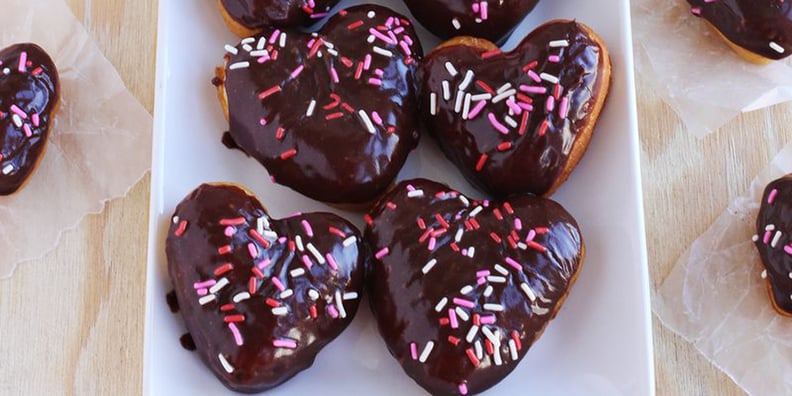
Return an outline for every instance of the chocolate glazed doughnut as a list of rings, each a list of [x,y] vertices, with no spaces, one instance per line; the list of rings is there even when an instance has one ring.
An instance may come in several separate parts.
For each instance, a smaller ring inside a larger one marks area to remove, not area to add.
[[[383,197],[367,219],[366,240],[376,254],[369,279],[370,301],[381,334],[393,356],[411,378],[433,395],[477,394],[493,386],[514,370],[560,308],[577,277],[585,256],[585,250],[580,231],[574,218],[555,202],[534,196],[515,196],[504,202],[479,201],[469,198],[444,185],[424,179],[404,181]]]
[[[786,0],[688,0],[692,14],[704,18],[737,53],[748,61],[761,64],[788,57],[792,50],[792,1]]]
[[[756,234],[752,237],[765,269],[762,273],[762,277],[766,280],[768,293],[775,310],[783,315],[792,317],[792,175],[787,175],[770,183],[765,189],[760,210],[756,220]]]
[[[289,187],[313,199],[336,204],[360,205],[371,202],[389,187],[418,141],[419,135],[415,71],[423,51],[410,21],[389,9],[373,5],[363,5],[340,11],[315,35],[271,28],[228,49],[225,65],[216,71],[219,99],[229,123],[229,135],[234,145],[264,165],[276,182]]]
[[[339,0],[217,0],[220,10],[229,29],[240,37],[250,36],[269,26],[285,27],[307,26],[320,21]]]
[[[43,155],[47,140],[53,121],[53,116],[57,111],[60,93],[58,72],[54,63],[47,53],[37,45],[29,43],[12,45],[0,51],[0,133],[2,133],[2,147],[0,147],[0,195],[9,195],[18,190],[30,176]]]
[[[515,28],[536,5],[539,0],[404,0],[412,13],[421,24],[437,36],[446,39],[457,36],[472,36],[486,39],[501,44],[505,41]]]

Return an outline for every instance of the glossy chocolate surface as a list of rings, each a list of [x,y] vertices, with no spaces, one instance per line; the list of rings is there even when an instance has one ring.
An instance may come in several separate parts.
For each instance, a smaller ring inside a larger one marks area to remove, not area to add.
[[[255,30],[270,26],[284,27],[307,26],[316,22],[327,14],[330,9],[339,1],[337,0],[220,0],[222,6],[231,18],[248,29]]]
[[[767,279],[770,283],[773,299],[776,306],[792,316],[792,175],[788,175],[769,184],[764,191],[761,208],[756,221],[756,234],[754,242],[766,270]]]
[[[404,181],[383,197],[371,214],[372,219],[365,236],[375,255],[369,286],[372,308],[387,346],[408,375],[433,395],[476,394],[493,386],[513,370],[553,317],[579,270],[582,260],[583,243],[576,221],[559,204],[546,199],[529,196],[516,197],[503,204],[469,199],[441,184],[422,179]]]
[[[749,51],[770,59],[781,59],[789,56],[792,50],[792,0],[688,0],[692,13],[705,19],[721,32],[725,37],[735,44]]]
[[[344,10],[330,19],[317,38],[298,32],[281,32],[268,29],[249,43],[239,44],[237,55],[229,54],[225,84],[230,110],[230,135],[238,147],[264,165],[277,182],[317,200],[335,203],[365,203],[373,200],[389,186],[403,165],[409,152],[416,147],[419,137],[414,72],[423,50],[408,20],[383,6],[367,5]]]
[[[41,48],[34,44],[26,43],[11,46],[0,51],[0,133],[2,133],[2,147],[0,147],[0,195],[7,195],[17,191],[32,173],[45,147],[52,121],[53,113],[56,109],[59,98],[59,81],[57,69],[49,55]]]
[[[317,213],[300,215],[280,220],[271,219],[256,198],[235,186],[202,185],[183,200],[176,209],[166,243],[169,272],[187,328],[202,360],[227,387],[238,392],[259,392],[276,386],[311,366],[317,353],[344,330],[356,314],[363,286],[366,252],[357,230],[351,224],[333,214]]]
[[[568,166],[571,152],[584,139],[579,139],[582,130],[597,121],[591,114],[595,103],[607,94],[602,75],[611,65],[599,45],[575,22],[560,21],[543,25],[533,32],[512,52],[487,51],[465,45],[456,45],[439,48],[427,56],[421,68],[421,102],[424,125],[435,137],[448,158],[457,165],[471,182],[484,190],[501,197],[517,193],[547,194]]]
[[[487,1],[475,0],[404,0],[411,12],[420,23],[430,31],[440,37],[446,39],[456,36],[472,36],[487,39],[494,42],[501,43],[506,40],[515,28],[536,5],[539,0],[491,0]]]

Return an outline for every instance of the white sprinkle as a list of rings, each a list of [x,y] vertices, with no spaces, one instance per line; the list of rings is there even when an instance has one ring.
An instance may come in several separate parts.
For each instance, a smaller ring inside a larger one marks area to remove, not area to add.
[[[265,217],[260,217],[258,218],[257,219],[257,230],[259,234],[264,234],[265,228],[269,228],[269,223]]]
[[[438,303],[435,307],[436,312],[439,312],[443,310],[443,309],[446,305],[448,301],[448,299],[447,297],[443,297]]]
[[[453,77],[457,75],[459,73],[451,62],[446,62],[445,65],[446,69],[451,76]]]
[[[516,361],[519,357],[517,349],[515,340],[510,338],[509,343],[509,347],[511,355],[511,360]]]
[[[215,295],[211,294],[204,296],[199,299],[199,304],[201,305],[205,305],[215,300],[216,299]]]
[[[504,267],[499,264],[495,264],[494,267],[495,270],[505,276],[508,275],[508,270]]]
[[[791,280],[792,278],[792,273],[791,271],[788,275]],[[765,272],[766,274],[766,269]]]
[[[530,300],[533,303],[536,299],[536,295],[527,283],[523,282],[520,286],[523,291],[527,296]]]
[[[488,285],[485,289],[484,293],[482,294],[486,297],[490,297],[494,290],[492,286],[490,285]]]
[[[306,114],[307,117],[311,117],[313,115],[315,108],[316,104],[316,100],[314,100],[312,99],[308,107]]]
[[[443,80],[442,84],[443,94],[443,99],[446,101],[450,100],[451,96],[450,89],[450,84],[447,80]]]
[[[177,224],[181,221],[180,220],[179,216],[173,216],[172,220],[173,224]]]
[[[419,197],[423,197],[424,193],[424,191],[419,189],[417,190],[409,191],[407,194],[408,197],[411,198]]]
[[[267,37],[261,37],[258,42],[256,48],[259,50],[261,50],[265,48],[267,44]]]
[[[470,93],[466,93],[464,99],[464,101],[462,115],[463,120],[467,120],[469,118],[469,114],[471,105],[472,96]]]
[[[760,276],[762,279],[766,279],[767,277],[767,271],[766,269],[761,272]]]
[[[541,73],[540,76],[540,78],[551,83],[556,84],[560,81],[559,80],[558,77],[545,73]]]
[[[262,232],[262,236],[273,239],[277,239],[278,238],[278,234],[276,232],[269,230],[264,230],[264,232]]]
[[[464,321],[468,321],[470,318],[468,314],[465,310],[460,307],[456,307],[455,310],[456,313],[458,317]]]
[[[317,248],[311,243],[307,243],[307,248],[310,252],[315,258],[320,265],[322,265],[326,262],[324,258]]]
[[[767,231],[771,231],[775,230],[775,226],[774,224],[770,224],[765,227],[766,232]]]
[[[527,250],[528,248],[528,247],[525,243],[521,242],[520,241],[517,245],[518,248],[522,250]]]
[[[269,52],[266,50],[258,50],[250,52],[250,56],[258,58],[262,57],[266,57],[269,56]]]
[[[328,48],[327,51],[327,52],[333,56],[338,56],[338,51],[332,48]],[[321,52],[319,52],[319,55],[321,55]]]
[[[286,307],[276,307],[272,309],[272,313],[275,315],[280,316],[287,315],[288,313],[288,308]]]
[[[392,57],[393,55],[391,51],[381,48],[377,46],[373,46],[373,51],[381,55],[388,57]]]
[[[419,362],[424,363],[425,363],[433,349],[434,345],[434,341],[429,341],[424,348],[422,352],[419,357]]]
[[[555,41],[550,41],[548,45],[552,48],[564,47],[568,47],[569,45],[569,41],[565,40],[553,40]]]
[[[493,355],[494,361],[496,366],[499,366],[503,364],[501,355],[501,351],[499,347],[495,349]]]
[[[497,276],[487,276],[487,281],[495,283],[504,283],[507,281],[505,277]]]
[[[342,242],[342,243],[344,247],[348,247],[354,244],[357,240],[355,236],[351,236],[347,238]]]
[[[347,314],[345,308],[343,304],[343,299],[341,294],[339,290],[336,290],[335,294],[335,298],[337,309],[341,318],[346,318]]]
[[[295,238],[295,243],[298,250],[302,252],[303,250],[304,252],[304,247],[303,242],[301,236],[297,235]]]
[[[225,371],[229,374],[233,373],[234,372],[234,368],[226,359],[223,354],[218,354],[218,358]]]
[[[469,330],[466,336],[466,340],[468,343],[472,343],[479,330],[479,328],[477,325],[473,325]]]
[[[317,291],[313,289],[309,289],[308,292],[309,297],[314,301],[318,299],[320,297],[318,292]]]
[[[532,308],[533,313],[537,314],[538,315],[544,315],[548,313],[549,311],[548,309],[540,307],[537,305],[533,305]]]
[[[225,46],[225,50],[229,53],[233,55],[237,55],[238,53],[238,49],[233,46],[226,44]]]
[[[372,19],[376,16],[376,12],[374,11],[370,11],[367,13],[367,17],[370,19]]]
[[[423,274],[426,274],[436,265],[437,261],[435,258],[433,258],[427,262],[423,267],[422,270]]]
[[[12,120],[14,124],[17,128],[21,128],[23,123],[21,118],[18,114],[14,113],[12,116]]]
[[[285,299],[291,297],[294,293],[292,289],[288,289],[281,292],[279,297],[282,299]]]
[[[769,44],[770,48],[779,53],[782,54],[785,52],[785,49],[777,43],[773,41],[772,40]]]
[[[453,27],[457,30],[460,30],[461,28],[461,24],[457,17],[452,19],[452,23]]]
[[[249,53],[252,52],[253,48],[253,47],[248,44],[244,44],[242,47],[245,51]]]
[[[248,37],[241,40],[241,44],[249,44],[255,42],[255,38],[253,37]]]
[[[506,91],[495,96],[492,100],[493,103],[498,103],[510,97],[515,95],[517,92],[514,88],[510,90]]]
[[[282,48],[286,46],[286,34],[287,33],[283,32],[280,34],[279,41],[279,46]]]
[[[774,248],[775,248],[782,236],[782,232],[777,230],[771,242],[771,247]]]
[[[494,333],[486,326],[482,326],[481,329],[482,332],[489,341],[495,346],[499,346],[501,342],[500,341],[499,337],[497,337],[495,333]]]
[[[474,101],[488,100],[492,98],[492,95],[488,93],[484,93],[482,94],[474,95],[470,98]]]
[[[248,68],[250,65],[251,64],[247,61],[243,61],[241,62],[234,63],[230,65],[229,66],[229,70],[235,70],[239,69]]]
[[[461,195],[459,195],[459,199],[466,207],[469,206],[469,201],[465,196]]]
[[[474,345],[476,355],[477,359],[481,360],[483,357],[483,350],[481,344],[482,343],[478,340],[477,340]]]
[[[216,284],[212,286],[209,290],[210,293],[214,294],[226,286],[230,283],[227,278],[223,277],[225,278],[220,279]]]
[[[755,235],[752,236],[752,241],[754,242],[758,241],[759,237],[759,236],[755,234]]]
[[[466,94],[462,91],[457,91],[456,99],[455,104],[454,110],[456,113],[460,113],[462,111],[462,107],[465,95]]]
[[[510,83],[505,83],[505,84],[498,88],[496,91],[497,94],[501,94],[509,90],[511,90],[512,86],[512,84]]]
[[[497,312],[503,311],[503,306],[499,304],[484,304],[483,308],[488,311],[492,311]]]
[[[343,295],[343,299],[346,300],[353,300],[358,298],[358,293],[356,292],[348,292]]]
[[[508,116],[506,116],[505,115],[504,120],[509,126],[513,128],[517,128],[518,126],[517,122],[512,118]]]
[[[434,116],[435,115],[437,114],[437,95],[435,92],[431,92],[430,95],[430,114]]]
[[[467,255],[469,258],[473,258],[475,253],[475,247],[472,246],[467,249]]]
[[[475,74],[472,70],[467,70],[466,74],[462,82],[458,88],[458,89],[463,91],[467,88],[474,78]]]
[[[377,132],[371,120],[365,110],[360,110],[359,109],[358,114],[364,126],[365,126],[369,133],[373,134]]]
[[[473,286],[469,285],[465,286],[460,290],[460,293],[464,295],[468,295],[470,293],[474,290]]]
[[[474,217],[478,214],[483,210],[483,207],[479,205],[475,208],[469,213],[469,217]]]
[[[305,274],[305,269],[303,268],[297,268],[295,269],[290,271],[290,275],[294,278],[302,276]]]
[[[376,39],[376,37],[372,35],[369,35],[367,39],[367,42],[370,44],[374,43],[374,42]]]
[[[460,228],[456,233],[454,239],[455,242],[459,243],[461,240],[464,233],[464,229],[462,228]]]
[[[245,300],[249,299],[251,297],[249,293],[247,292],[242,292],[235,295],[234,295],[232,299],[234,303],[238,303]]]

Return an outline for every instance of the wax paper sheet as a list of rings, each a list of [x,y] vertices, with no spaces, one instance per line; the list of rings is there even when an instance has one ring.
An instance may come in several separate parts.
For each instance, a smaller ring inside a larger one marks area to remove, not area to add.
[[[758,254],[751,239],[755,231],[755,222],[764,188],[769,182],[792,171],[792,142],[778,154],[768,168],[755,178],[748,192],[733,201],[705,233],[701,235],[681,258],[653,296],[653,310],[665,325],[692,343],[700,352],[728,375],[747,392],[754,395],[792,395],[792,319],[783,317],[772,308],[761,273],[763,268]]]
[[[690,14],[690,7],[685,0],[658,1],[654,0],[632,0],[635,54],[637,70],[665,100],[695,136],[702,137],[716,130],[742,112],[754,110],[792,100],[792,60],[777,61],[767,65],[756,65],[748,62],[736,55],[705,21]]]
[[[19,42],[34,42],[46,50],[54,60],[61,77],[61,104],[42,160],[23,189],[10,196],[0,198],[0,250],[3,258],[0,262],[0,279],[10,276],[19,263],[42,257],[55,247],[62,232],[76,226],[86,214],[100,212],[107,200],[124,195],[144,174],[150,166],[152,118],[128,90],[110,62],[106,59],[63,0],[3,0],[0,15],[0,48]]]

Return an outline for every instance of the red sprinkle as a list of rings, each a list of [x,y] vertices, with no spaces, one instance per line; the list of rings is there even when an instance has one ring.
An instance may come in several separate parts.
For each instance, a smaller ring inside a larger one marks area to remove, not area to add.
[[[500,243],[502,242],[502,238],[495,233],[496,232],[492,232],[491,231],[490,236],[496,243]]]
[[[448,336],[448,341],[455,346],[457,346],[460,342],[461,341],[459,338],[452,336]]]
[[[220,276],[232,270],[233,270],[233,265],[230,263],[226,263],[214,269],[214,275],[216,276]]]
[[[361,20],[359,20],[347,26],[348,30],[353,30],[358,27],[362,26],[365,23]]]
[[[504,202],[503,205],[504,208],[508,214],[513,215],[514,213],[514,211],[512,207],[509,202]]]
[[[450,322],[450,319],[446,317],[443,317],[439,319],[439,325],[442,326],[448,326]]]
[[[474,366],[474,367],[478,367],[480,365],[480,361],[476,358],[475,353],[472,348],[468,348],[466,351],[467,356],[471,362]]]
[[[297,150],[296,149],[293,149],[286,151],[281,154],[280,157],[282,160],[286,160],[293,157],[297,154]]]
[[[256,292],[258,283],[255,277],[251,277],[250,276],[248,288],[249,286],[249,292],[251,295],[255,293]]]
[[[251,237],[252,237],[258,242],[262,244],[264,248],[268,248],[270,246],[270,242],[267,240],[254,229],[250,229],[248,232]]]
[[[331,226],[327,229],[330,233],[340,237],[341,238],[346,238],[346,234],[344,232],[337,228]]]
[[[482,154],[477,163],[476,167],[476,171],[480,172],[483,168],[488,158],[487,154]]]
[[[231,250],[232,250],[230,245],[226,245],[219,248],[218,249],[218,253],[222,255],[231,252]]]
[[[245,320],[245,316],[241,314],[237,314],[235,315],[228,315],[224,317],[224,322],[227,323],[244,322]]]
[[[187,225],[187,221],[185,220],[181,220],[177,229],[175,230],[174,235],[178,237],[182,236],[184,233],[186,229]]]
[[[269,306],[274,308],[280,306],[280,303],[276,300],[272,298],[266,298],[265,303]]]
[[[230,303],[228,304],[222,305],[220,308],[221,311],[225,312],[233,310],[235,307],[236,306],[232,303]]]
[[[242,225],[246,223],[246,219],[243,217],[237,217],[239,218],[227,219],[222,219],[220,220],[220,224],[224,226],[235,226]]]
[[[309,309],[310,314],[311,318],[317,319],[316,318],[318,317],[316,305],[312,305]]]

